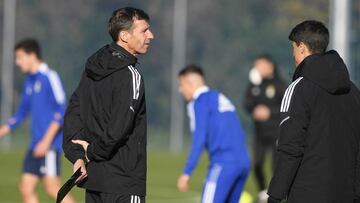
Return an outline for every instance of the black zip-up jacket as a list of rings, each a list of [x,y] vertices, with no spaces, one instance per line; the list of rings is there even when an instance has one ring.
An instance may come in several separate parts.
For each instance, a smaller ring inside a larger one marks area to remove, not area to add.
[[[87,154],[90,161],[87,166],[88,178],[82,183],[81,187],[95,191],[125,195],[129,194],[134,195],[145,196],[146,188],[146,111],[143,79],[135,66],[137,61],[135,57],[116,44],[112,43],[103,47],[90,57],[86,64],[85,71],[77,88],[71,97],[65,116],[63,144],[63,149],[67,158],[73,163],[79,159],[84,159],[84,151],[80,145],[73,144],[71,140],[77,139],[84,140],[90,143]]]
[[[279,132],[278,127],[280,119],[280,106],[283,95],[286,88],[284,81],[280,77],[275,71],[274,77],[269,79],[264,79],[261,84],[257,85],[250,83],[248,86],[244,103],[244,107],[251,116],[256,106],[261,104],[267,106],[270,110],[271,114],[269,120],[264,122],[256,121],[254,122],[256,135],[259,138],[270,138],[274,140],[278,137]]]
[[[315,54],[307,57],[297,68],[293,78],[293,82],[286,91],[280,108],[282,120],[280,124],[280,136],[278,140],[275,171],[268,191],[269,195],[277,199],[288,197],[288,203],[352,203],[359,194],[359,174],[360,108],[360,95],[358,89],[350,80],[346,66],[336,51],[330,51],[323,54]]]

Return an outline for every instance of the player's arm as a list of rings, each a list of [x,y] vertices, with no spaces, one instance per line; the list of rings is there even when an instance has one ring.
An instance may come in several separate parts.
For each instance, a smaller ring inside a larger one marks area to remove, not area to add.
[[[180,177],[178,181],[178,187],[180,191],[186,191],[189,179],[198,162],[205,145],[206,141],[207,132],[208,126],[208,119],[209,111],[206,102],[201,98],[188,106],[193,137],[192,135],[192,143],[188,158],[183,170],[183,174]]]
[[[62,145],[65,157],[73,164],[79,160],[85,160],[85,152],[82,146],[73,143],[72,140],[76,140],[78,139],[82,140],[84,136],[84,124],[81,118],[80,113],[80,95],[83,87],[83,83],[86,73],[84,73],[80,82],[78,86],[74,92],[71,96],[69,102],[64,118],[63,137],[63,145]]]
[[[59,77],[56,72],[51,72],[49,75],[49,83],[44,83],[48,85],[49,89],[49,93],[48,102],[50,102],[54,103],[55,108],[55,112],[53,116],[53,119],[44,135],[42,139],[35,148],[34,151],[34,156],[37,157],[44,157],[51,146],[54,139],[61,127],[63,123],[63,119],[65,108],[65,92],[62,84]]]
[[[315,99],[314,87],[310,87],[311,83],[304,81],[300,81],[289,94],[286,94],[284,98],[285,103],[282,104],[282,120],[280,124],[280,135],[279,137],[276,155],[277,159],[273,177],[271,181],[268,193],[273,199],[284,199],[288,194],[291,185],[295,176],[304,154],[305,140],[310,119],[310,112],[311,102],[309,98]]]
[[[252,114],[254,109],[257,104],[256,105],[256,100],[253,94],[252,93],[252,89],[253,87],[250,83],[247,88],[245,98],[243,103],[244,107],[248,113]]]
[[[31,92],[29,91],[27,91],[28,85],[27,81],[25,81],[24,84],[19,105],[17,110],[15,114],[9,119],[8,118],[7,124],[2,125],[0,128],[0,139],[8,134],[20,124],[26,117],[29,111],[30,99]]]

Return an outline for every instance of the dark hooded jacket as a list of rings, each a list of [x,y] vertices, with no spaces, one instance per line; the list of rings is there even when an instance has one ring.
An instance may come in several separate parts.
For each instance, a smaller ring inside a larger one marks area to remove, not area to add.
[[[359,165],[360,117],[360,95],[358,89],[350,80],[346,66],[336,51],[330,51],[323,54],[315,54],[308,57],[297,67],[293,78],[293,82],[286,91],[280,109],[281,113],[280,134],[278,141],[275,171],[267,194],[277,199],[288,198],[288,203],[351,203],[359,194]]]
[[[129,194],[143,196],[145,195],[146,182],[146,115],[144,89],[144,84],[143,79],[136,68],[137,62],[136,58],[121,47],[114,43],[105,46],[99,50],[88,59],[85,69],[80,82],[77,88],[71,97],[65,117],[63,147],[66,157],[73,163],[79,159],[84,159],[85,155],[84,150],[78,145],[72,143],[71,140],[77,139],[85,140],[91,144],[88,146],[87,155],[90,161],[87,165],[88,177],[80,186],[84,188],[95,191],[125,195]]]

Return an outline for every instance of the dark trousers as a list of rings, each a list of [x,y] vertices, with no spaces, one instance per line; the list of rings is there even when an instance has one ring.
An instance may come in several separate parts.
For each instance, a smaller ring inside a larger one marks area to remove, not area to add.
[[[110,194],[108,193],[99,192],[88,190],[86,190],[85,202],[88,203],[145,203],[145,196],[129,195]]]
[[[257,136],[256,135],[254,146],[254,160],[255,158],[254,164],[254,168],[255,176],[258,186],[260,190],[265,190],[267,187],[265,182],[266,182],[265,176],[264,172],[263,167],[265,160],[266,155],[269,150],[272,154],[272,167],[274,167],[274,163],[275,159],[274,154],[275,156],[275,146],[276,138],[271,137]]]

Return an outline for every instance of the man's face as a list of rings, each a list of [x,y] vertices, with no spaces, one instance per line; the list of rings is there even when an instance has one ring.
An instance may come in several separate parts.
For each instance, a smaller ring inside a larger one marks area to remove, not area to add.
[[[191,83],[188,79],[186,75],[184,76],[179,76],[179,91],[186,101],[191,101],[193,96],[193,89]]]
[[[129,35],[127,42],[129,50],[132,54],[144,54],[146,53],[149,46],[150,42],[154,37],[152,33],[149,28],[149,23],[144,20],[134,20],[132,28],[128,31]]]
[[[303,54],[303,50],[302,50],[303,48],[301,44],[298,45],[294,42],[292,42],[293,55],[294,61],[297,67],[300,64],[304,58]]]
[[[15,51],[15,61],[16,65],[20,68],[23,73],[28,73],[31,71],[31,67],[34,62],[36,59],[36,55],[33,53],[29,53],[25,52],[25,50],[20,48]]]
[[[273,75],[274,69],[274,65],[272,63],[265,59],[261,59],[261,58],[257,60],[254,63],[255,68],[258,70],[262,78],[269,78]]]

